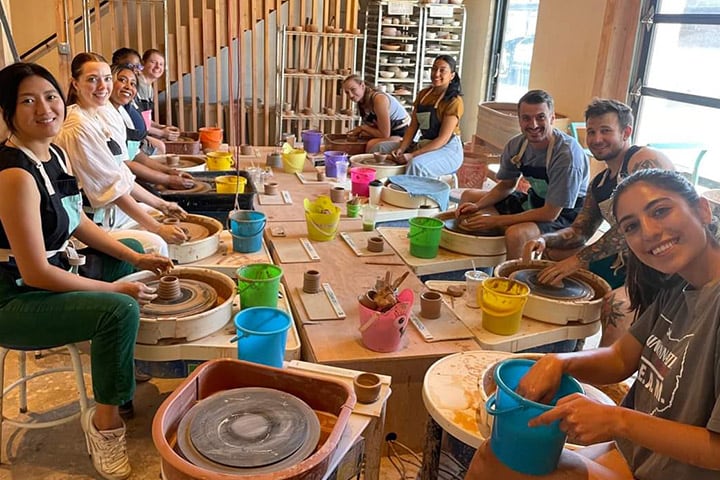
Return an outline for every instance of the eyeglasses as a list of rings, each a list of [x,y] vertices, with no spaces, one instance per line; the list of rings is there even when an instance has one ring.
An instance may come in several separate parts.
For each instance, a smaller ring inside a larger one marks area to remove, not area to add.
[[[140,64],[127,63],[122,65],[125,67],[130,68],[137,71],[141,71],[143,70],[143,66],[144,65]]]

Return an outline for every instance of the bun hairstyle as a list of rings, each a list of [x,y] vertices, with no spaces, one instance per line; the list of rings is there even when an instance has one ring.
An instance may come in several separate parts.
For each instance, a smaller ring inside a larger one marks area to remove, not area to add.
[[[91,62],[99,62],[108,63],[106,59],[100,54],[92,52],[83,52],[76,55],[73,59],[71,65],[71,75],[74,80],[79,80],[79,78],[82,73],[82,69],[85,64]],[[70,84],[67,97],[67,105],[71,105],[77,103],[77,91],[71,81]]]
[[[42,77],[52,85],[64,103],[65,100],[58,82],[54,76],[45,68],[35,63],[30,63],[18,62],[7,66],[0,71],[0,107],[3,119],[9,131],[13,133],[17,130],[14,124],[14,118],[16,113],[19,88],[20,84],[27,78],[34,76]]]
[[[443,100],[450,100],[458,96],[463,96],[460,78],[457,72],[457,63],[454,57],[444,54],[436,57],[433,63],[439,60],[448,64],[452,72],[455,74],[448,87],[443,97]]]

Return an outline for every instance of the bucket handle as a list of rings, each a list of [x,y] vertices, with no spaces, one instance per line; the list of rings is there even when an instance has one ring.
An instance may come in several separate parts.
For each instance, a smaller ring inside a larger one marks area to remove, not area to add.
[[[485,408],[488,414],[493,416],[502,415],[521,409],[523,405],[516,405],[516,406],[504,409],[496,409],[496,393],[493,393],[488,399],[486,403]]]
[[[230,215],[236,211],[231,211],[231,213],[230,211],[226,220],[226,229],[232,232]],[[254,236],[260,233],[265,227],[267,222],[267,218],[263,218],[262,221],[262,227],[256,232],[249,236]],[[261,221],[259,220],[252,220],[252,222]],[[245,237],[244,235],[236,235],[238,236]]]
[[[250,237],[254,237],[261,233],[264,230],[266,222],[267,221],[263,220],[262,223],[261,227],[255,232],[250,235],[242,235],[236,234],[231,231],[232,235],[239,237],[247,238]]]
[[[321,228],[319,226],[313,219],[311,215],[306,216],[310,222],[322,235],[330,237],[334,236],[337,232],[339,225],[339,221],[335,228],[333,232],[328,232]]]
[[[382,312],[377,312],[373,314],[373,315],[370,319],[359,327],[359,331],[362,333],[366,331],[370,326],[372,326],[379,317],[380,316]]]

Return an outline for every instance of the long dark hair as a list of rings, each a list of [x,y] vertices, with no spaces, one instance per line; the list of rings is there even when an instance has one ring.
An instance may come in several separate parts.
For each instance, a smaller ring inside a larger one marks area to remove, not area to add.
[[[16,128],[14,122],[17,106],[19,87],[24,79],[34,76],[38,76],[49,82],[57,92],[60,97],[65,102],[59,83],[51,73],[46,69],[38,64],[18,62],[5,67],[0,72],[0,109],[2,109],[2,117],[10,132],[16,133]]]
[[[463,95],[460,77],[457,71],[457,63],[454,57],[444,54],[436,57],[432,64],[439,60],[443,61],[449,65],[451,70],[455,75],[448,86],[442,99],[448,101],[456,97]]]
[[[91,62],[99,62],[108,63],[106,59],[100,54],[92,52],[83,52],[76,55],[73,59],[71,65],[71,75],[74,80],[79,80],[79,78],[82,73],[82,69],[85,64]],[[77,103],[77,91],[71,81],[68,91],[67,98],[67,105],[71,105]]]
[[[659,292],[672,286],[682,280],[678,274],[668,275],[658,271],[641,262],[632,251],[628,248],[627,265],[627,278],[626,283],[632,309],[639,315],[653,302]],[[660,189],[680,195],[690,207],[696,208],[700,201],[700,197],[691,183],[677,172],[657,169],[647,169],[637,171],[620,183],[614,192],[612,198],[613,216],[617,217],[617,205],[621,196],[633,185],[640,182],[648,183]],[[713,223],[707,226],[708,232],[708,240],[717,246],[717,219],[713,218]]]

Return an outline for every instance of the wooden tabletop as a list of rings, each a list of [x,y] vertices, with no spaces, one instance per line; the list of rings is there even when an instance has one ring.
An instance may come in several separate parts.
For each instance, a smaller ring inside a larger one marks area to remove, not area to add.
[[[471,269],[475,267],[493,267],[505,261],[506,255],[472,256],[449,251],[443,248],[439,248],[437,256],[431,259],[418,258],[410,254],[410,243],[407,237],[409,229],[404,227],[379,227],[378,231],[413,272],[418,275],[423,275],[467,269]]]

